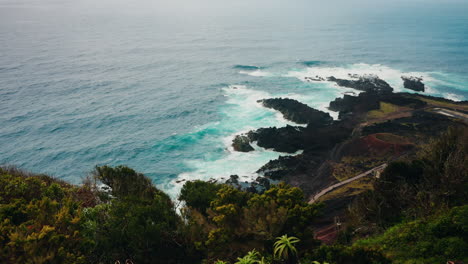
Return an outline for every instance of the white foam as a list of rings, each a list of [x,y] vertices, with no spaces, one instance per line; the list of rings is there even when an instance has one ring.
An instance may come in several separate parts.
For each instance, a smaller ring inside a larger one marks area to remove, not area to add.
[[[257,100],[268,98],[279,97],[264,91],[253,90],[241,85],[233,85],[222,89],[227,99],[226,101],[227,105],[220,110],[223,117],[223,121],[210,123],[202,127],[198,127],[196,131],[201,131],[205,129],[214,129],[220,132],[220,135],[205,139],[199,144],[204,144],[216,146],[224,146],[224,152],[219,156],[212,156],[220,153],[214,154],[206,153],[203,158],[194,160],[186,160],[185,164],[191,171],[180,174],[177,178],[160,186],[163,189],[174,199],[177,197],[183,184],[188,180],[211,180],[209,179],[224,181],[228,179],[230,175],[239,175],[244,180],[252,181],[258,176],[255,172],[264,164],[273,159],[277,159],[281,155],[289,155],[261,148],[254,144],[252,145],[255,151],[245,153],[234,151],[231,145],[234,136],[255,129],[262,127],[282,127],[288,124],[298,126],[295,123],[285,120],[277,111],[263,107]]]
[[[453,93],[445,93],[443,94],[445,98],[455,101],[461,101],[465,100],[464,96],[455,94]]]
[[[430,81],[434,80],[429,73],[419,72],[405,72],[382,65],[378,64],[370,64],[361,63],[357,64],[353,64],[345,66],[337,67],[316,66],[307,68],[299,71],[290,71],[283,77],[294,77],[306,82],[306,77],[314,77],[318,76],[325,79],[331,76],[342,79],[352,79],[353,75],[361,76],[370,75],[374,75],[388,82],[395,90],[395,92],[406,91],[410,91],[403,87],[403,82],[401,78],[403,76],[411,76],[422,77],[424,81]]]
[[[238,72],[241,74],[244,74],[256,77],[270,77],[274,75],[272,73],[261,70],[255,70],[251,71],[243,70]]]
[[[223,92],[226,97],[226,105],[221,109],[222,121],[209,123],[196,130],[212,129],[220,132],[216,136],[204,138],[199,144],[218,146],[224,146],[224,151],[220,156],[220,153],[206,153],[203,158],[186,160],[185,164],[191,171],[180,174],[177,178],[160,186],[175,199],[185,181],[198,179],[205,180],[215,179],[224,182],[231,175],[235,174],[240,176],[242,180],[254,180],[258,175],[254,172],[270,160],[275,159],[284,154],[261,148],[252,143],[255,151],[246,153],[234,151],[231,145],[234,136],[261,127],[281,127],[287,125],[300,126],[287,120],[276,110],[266,108],[256,101],[261,99],[281,97],[295,99],[312,107],[329,113],[334,119],[338,119],[338,112],[328,110],[329,102],[348,93],[357,95],[361,92],[350,88],[338,87],[335,82],[319,81],[312,81],[298,93],[291,93],[271,94],[265,91],[254,90],[242,85],[234,85],[223,88]],[[341,67],[312,66],[303,70],[289,72],[282,77],[294,77],[306,82],[305,77],[313,77],[318,76],[323,78],[334,76],[338,78],[349,79],[354,78],[348,74],[357,75],[376,75],[390,84],[398,92],[415,92],[404,88],[401,76],[411,76],[422,77],[426,87],[425,94],[442,96],[457,101],[464,100],[463,96],[451,93],[440,94],[433,86],[437,86],[438,80],[432,77],[431,73],[413,72],[405,72],[378,64],[374,65],[360,63]],[[260,70],[247,71],[243,69],[240,73],[258,77],[275,76],[271,73]]]

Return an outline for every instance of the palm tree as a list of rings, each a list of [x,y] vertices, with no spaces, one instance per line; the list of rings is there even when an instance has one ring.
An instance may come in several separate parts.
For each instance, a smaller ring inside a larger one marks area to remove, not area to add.
[[[273,252],[275,257],[286,260],[290,263],[294,263],[294,258],[297,254],[297,250],[294,245],[294,244],[299,242],[300,241],[298,238],[294,237],[289,237],[286,235],[284,235],[280,237],[277,237],[277,240],[274,244],[274,252]]]

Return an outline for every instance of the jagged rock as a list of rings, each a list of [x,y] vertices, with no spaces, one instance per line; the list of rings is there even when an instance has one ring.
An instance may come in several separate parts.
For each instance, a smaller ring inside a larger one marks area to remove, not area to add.
[[[314,77],[306,77],[303,79],[309,82],[312,81],[325,81],[325,79],[324,78],[317,75]]]
[[[395,105],[408,107],[416,109],[424,107],[428,104],[427,103],[421,100],[415,98],[407,97],[402,93],[398,93],[400,94],[391,94],[387,96],[382,97],[381,100],[385,102],[390,103]]]
[[[264,177],[258,177],[257,176],[256,181],[258,184],[258,185],[262,187],[266,190],[268,190],[270,188],[271,184],[269,179]]]
[[[265,107],[277,110],[277,111],[281,112],[284,118],[299,124],[313,124],[319,126],[330,124],[334,119],[327,113],[317,110],[306,105],[296,100],[287,98],[273,98],[271,99],[267,99],[259,100],[258,102],[262,103]]]
[[[341,119],[346,117],[350,115],[350,114],[355,115],[362,113],[365,113],[371,110],[380,109],[380,102],[385,102],[399,106],[409,107],[415,109],[425,107],[427,103],[419,99],[411,97],[410,98],[411,94],[405,93],[388,93],[380,94],[365,92],[356,96],[344,95],[344,98],[337,98],[329,103],[329,109],[335,111],[339,111],[339,118]]]
[[[239,176],[237,175],[231,175],[229,179],[228,180],[227,179],[225,183],[229,185],[233,186],[240,189],[241,187],[241,185],[239,181]]]
[[[426,135],[424,139],[428,137],[438,136],[440,132],[446,131],[447,127],[455,124],[449,117],[442,115],[421,110],[418,110],[413,113],[411,117],[407,117],[390,120],[386,122],[374,124],[363,128],[362,133],[364,135],[368,135],[376,133],[392,133],[410,138],[412,138],[422,134]]]
[[[360,76],[357,80],[353,80],[339,79],[332,76],[327,78],[328,81],[335,82],[340,86],[345,87],[351,88],[367,92],[385,93],[389,93],[393,91],[393,89],[388,83],[376,76],[372,75],[366,75]]]
[[[260,173],[269,178],[276,180],[280,179],[292,172],[296,173],[305,170],[306,166],[305,164],[301,164],[302,162],[300,155],[296,156],[280,156],[278,159],[272,160],[262,166],[256,173]],[[302,169],[298,169],[301,165]]]
[[[251,142],[257,141],[257,145],[263,148],[269,149],[273,149],[279,152],[294,153],[303,148],[302,132],[304,128],[300,127],[295,127],[288,125],[286,127],[276,128],[277,127],[264,128],[256,129],[258,130],[248,132],[248,136]]]
[[[424,92],[425,90],[425,86],[423,82],[422,83],[422,79],[423,78],[410,76],[410,77],[403,76],[401,77],[404,82],[404,88],[410,89],[416,91]]]
[[[337,98],[333,101],[331,101],[329,105],[329,109],[333,111],[339,111],[339,119],[343,118],[346,114],[355,112],[353,113],[367,112],[371,110],[378,109],[380,108],[379,100],[380,98],[377,94],[373,93],[364,92],[356,96],[344,95],[344,98]]]
[[[247,152],[254,151],[254,149],[250,144],[250,138],[244,135],[236,135],[232,142],[232,145],[235,151],[243,152]]]

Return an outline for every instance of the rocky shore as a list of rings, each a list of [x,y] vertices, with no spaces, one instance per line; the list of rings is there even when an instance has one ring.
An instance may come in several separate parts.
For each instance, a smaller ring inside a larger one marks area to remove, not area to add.
[[[314,109],[296,100],[287,98],[275,98],[271,99],[265,99],[257,101],[262,104],[264,107],[273,109],[278,111],[282,114],[285,119],[289,120],[298,124],[313,124],[316,126],[321,126],[330,124],[333,120],[331,116],[327,113]]]
[[[300,154],[282,156],[260,167],[257,173],[270,179],[283,181],[302,188],[307,195],[312,195],[319,190],[350,175],[367,170],[376,164],[380,164],[399,157],[415,153],[420,145],[427,143],[428,138],[436,136],[450,126],[466,126],[466,121],[438,113],[435,109],[445,108],[465,114],[468,110],[468,102],[456,102],[446,99],[407,93],[393,93],[393,88],[383,80],[375,76],[368,75],[364,76],[354,76],[349,80],[328,77],[328,81],[336,82],[340,86],[351,88],[362,91],[358,96],[345,95],[330,102],[328,109],[339,112],[339,120],[333,121],[329,114],[310,107],[296,100],[287,98],[275,98],[258,100],[265,107],[276,110],[289,120],[306,126],[293,126],[260,128],[235,137],[232,145],[234,150],[243,152],[254,151],[251,145],[254,141],[259,147],[291,154],[302,151]],[[422,80],[417,78],[405,78],[406,86],[421,90]]]
[[[339,79],[332,76],[326,79],[331,82],[335,82],[338,86],[352,88],[358,90],[367,92],[386,93],[392,92],[393,88],[386,82],[378,77],[379,76],[371,75],[355,76],[351,75],[351,77],[356,78],[358,80],[350,79],[352,80],[344,79]]]

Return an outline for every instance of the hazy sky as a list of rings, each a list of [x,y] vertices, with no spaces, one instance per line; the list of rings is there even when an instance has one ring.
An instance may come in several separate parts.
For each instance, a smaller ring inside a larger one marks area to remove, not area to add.
[[[207,26],[220,20],[236,22],[242,21],[246,26],[250,23],[268,23],[274,28],[286,21],[295,22],[299,26],[307,22],[308,25],[327,23],[349,23],[362,19],[372,19],[376,21],[387,18],[393,19],[397,16],[400,20],[425,19],[435,21],[438,15],[449,16],[456,18],[466,18],[468,13],[468,0],[306,0],[147,0],[0,0],[0,30],[2,29],[2,25],[17,21],[43,21],[49,19],[53,19],[52,23],[60,23],[60,21],[73,21],[101,17],[108,17],[114,20],[132,20],[151,17],[152,21],[158,21],[162,24],[178,25],[190,28],[193,20],[201,21]]]
[[[99,10],[107,12],[130,13],[152,13],[183,14],[192,13],[193,15],[200,14],[232,13],[253,12],[257,14],[268,13],[278,13],[276,14],[292,12],[324,14],[358,12],[362,10],[373,11],[390,8],[417,8],[421,9],[432,8],[443,8],[443,6],[465,8],[468,6],[468,0],[359,0],[252,0],[0,0],[0,8],[4,9],[8,7],[23,7],[50,8],[67,6],[71,8],[75,7],[77,12],[85,10],[94,11]]]

